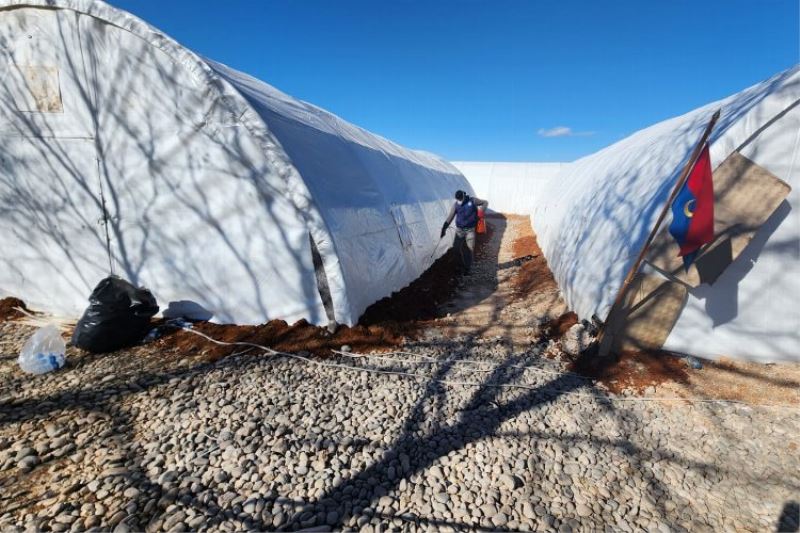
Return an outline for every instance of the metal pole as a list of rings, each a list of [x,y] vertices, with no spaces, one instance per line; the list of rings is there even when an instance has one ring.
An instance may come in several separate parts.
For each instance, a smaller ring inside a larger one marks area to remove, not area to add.
[[[602,343],[607,330],[608,320],[613,312],[623,301],[628,289],[640,267],[674,200],[688,179],[689,175],[710,135],[720,115],[720,110],[717,110],[711,118],[700,140],[695,147],[677,182],[670,195],[648,237],[640,251],[638,257],[629,270],[623,283],[619,290],[606,318],[598,333],[597,340],[601,356],[606,356],[610,350],[610,343],[604,351]]]

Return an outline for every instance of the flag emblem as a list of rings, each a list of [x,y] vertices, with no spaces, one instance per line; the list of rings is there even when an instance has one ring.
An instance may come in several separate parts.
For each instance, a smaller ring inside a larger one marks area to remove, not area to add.
[[[685,204],[684,209],[684,213],[686,217],[691,218],[694,216],[694,210],[693,206],[696,202],[696,200],[690,200]]]
[[[702,150],[686,182],[681,189],[672,204],[671,208],[673,219],[669,227],[669,231],[680,247],[679,256],[683,257],[684,267],[687,271],[689,267],[694,261],[700,248],[714,239],[714,195],[711,165],[708,144]]]

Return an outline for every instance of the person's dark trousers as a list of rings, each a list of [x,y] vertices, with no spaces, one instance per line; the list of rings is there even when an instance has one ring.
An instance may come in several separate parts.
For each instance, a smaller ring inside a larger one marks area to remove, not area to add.
[[[455,246],[461,260],[461,263],[465,273],[469,273],[472,265],[473,260],[476,236],[475,227],[469,228],[456,228]]]

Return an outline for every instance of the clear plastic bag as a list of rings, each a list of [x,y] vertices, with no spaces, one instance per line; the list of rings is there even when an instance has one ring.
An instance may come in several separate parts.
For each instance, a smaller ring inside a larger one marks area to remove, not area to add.
[[[30,337],[21,350],[18,360],[21,369],[27,373],[40,374],[46,373],[64,366],[66,345],[59,331],[55,325],[49,324],[38,330]]]

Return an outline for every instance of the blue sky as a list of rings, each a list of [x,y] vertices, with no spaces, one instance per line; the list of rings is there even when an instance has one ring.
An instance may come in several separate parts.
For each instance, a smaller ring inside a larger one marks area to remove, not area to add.
[[[134,13],[197,52],[255,76],[296,97],[312,102],[354,123],[409,147],[425,149],[452,160],[568,161],[593,152],[641,128],[741,90],[800,61],[799,0],[616,0],[612,1],[430,0],[227,0],[112,0],[113,4]]]

